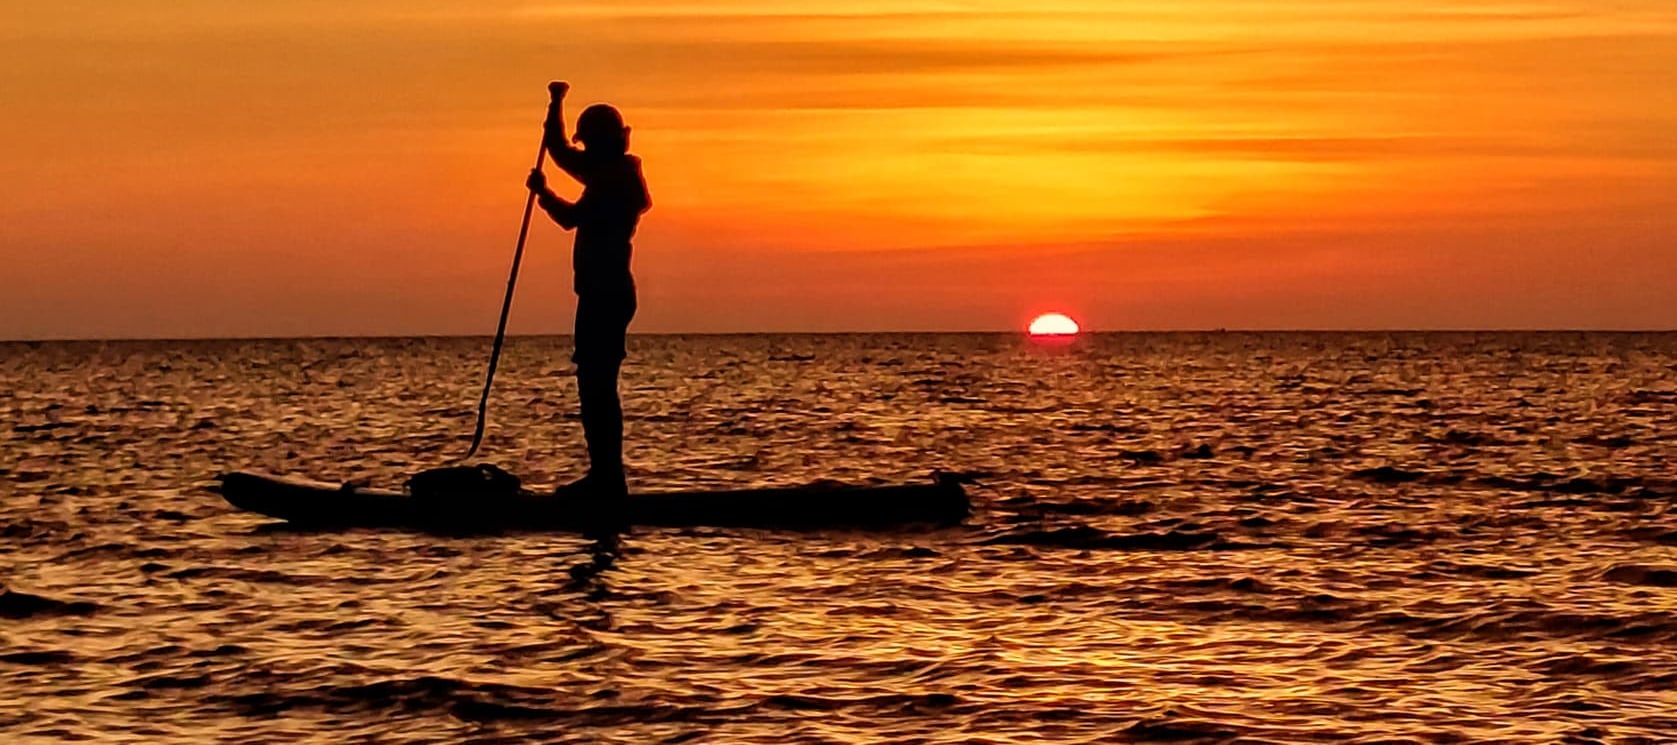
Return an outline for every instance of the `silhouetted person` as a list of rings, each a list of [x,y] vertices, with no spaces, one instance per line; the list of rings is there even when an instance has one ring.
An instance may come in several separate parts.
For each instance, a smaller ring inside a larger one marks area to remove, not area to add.
[[[651,206],[639,159],[627,153],[629,131],[617,109],[603,103],[590,106],[578,118],[575,140],[584,146],[577,150],[566,137],[562,105],[567,86],[556,83],[545,126],[545,146],[554,163],[584,186],[578,201],[572,203],[551,192],[540,169],[533,170],[526,183],[538,196],[539,204],[562,228],[576,231],[573,253],[574,287],[578,300],[575,318],[574,354],[583,428],[590,462],[586,477],[558,488],[558,494],[600,498],[621,497],[627,493],[622,454],[622,412],[617,388],[620,368],[626,354],[626,330],[637,309],[636,291],[630,268],[632,239],[641,215]]]

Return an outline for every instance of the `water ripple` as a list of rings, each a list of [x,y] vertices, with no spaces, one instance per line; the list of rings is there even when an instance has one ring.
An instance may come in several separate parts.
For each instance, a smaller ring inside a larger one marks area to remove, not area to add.
[[[613,547],[570,535],[459,536],[293,530],[232,510],[205,489],[220,470],[247,468],[389,484],[464,452],[486,340],[444,339],[0,344],[0,611],[0,731],[22,739],[154,742],[198,740],[438,742],[1237,742],[1242,743],[1659,742],[1677,730],[1677,335],[1557,334],[1160,334],[1096,336],[1050,350],[1004,335],[637,337],[623,379],[632,481],[641,488],[915,481],[938,469],[978,475],[978,513],[965,527],[908,533],[789,533],[707,529],[634,531]],[[507,347],[484,453],[534,483],[577,474],[582,460],[565,339],[519,338]]]

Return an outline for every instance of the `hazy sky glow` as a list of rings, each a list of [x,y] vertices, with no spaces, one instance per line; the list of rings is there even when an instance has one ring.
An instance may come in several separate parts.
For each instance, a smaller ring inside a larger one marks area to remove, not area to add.
[[[1677,8],[1667,0],[1444,1],[1298,0],[832,2],[754,1],[568,3],[488,0],[313,0],[266,4],[200,0],[93,0],[0,6],[0,155],[0,338],[492,333],[550,78],[571,81],[575,106],[606,99],[625,110],[656,201],[637,242],[641,332],[1018,328],[1043,310],[1067,310],[1091,330],[1181,328],[1677,328]],[[570,320],[569,237],[547,223],[535,228],[512,326],[519,333],[566,331]]]

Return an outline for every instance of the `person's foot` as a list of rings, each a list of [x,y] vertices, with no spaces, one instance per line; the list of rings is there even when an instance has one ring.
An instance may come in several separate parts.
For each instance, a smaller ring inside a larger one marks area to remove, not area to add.
[[[624,499],[627,495],[626,482],[620,475],[615,478],[592,473],[569,483],[561,485],[554,490],[554,498],[565,505],[564,509],[577,517],[586,534],[614,534],[621,531],[627,524],[623,513]]]
[[[606,501],[619,500],[628,494],[625,477],[621,474],[609,475],[591,472],[577,480],[557,486],[553,493],[555,497],[570,499],[597,501]]]
[[[587,475],[573,481],[556,486],[553,491],[553,496],[559,498],[570,500],[586,499],[592,496],[593,485]]]
[[[586,478],[590,481],[597,498],[619,501],[628,496],[625,474],[619,470],[614,472],[601,472],[591,471]]]
[[[553,489],[553,497],[627,497],[629,493],[629,481],[620,473],[595,473],[591,470],[589,474],[570,483],[562,483]]]

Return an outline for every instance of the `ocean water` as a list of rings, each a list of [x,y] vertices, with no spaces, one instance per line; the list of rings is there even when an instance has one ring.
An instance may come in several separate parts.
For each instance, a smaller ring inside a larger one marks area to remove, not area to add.
[[[0,740],[29,741],[948,743],[1126,742],[1633,743],[1677,741],[1677,334],[1257,334],[1101,334],[1050,347],[1009,335],[635,336],[624,380],[631,485],[640,488],[916,481],[938,469],[979,473],[975,516],[960,528],[875,533],[636,529],[610,548],[567,534],[440,536],[401,532],[293,530],[232,509],[206,488],[219,471],[250,469],[395,485],[415,470],[449,464],[467,448],[487,339],[422,339],[0,344],[0,723]],[[482,457],[540,483],[576,476],[583,457],[565,338],[519,338],[508,344]]]

